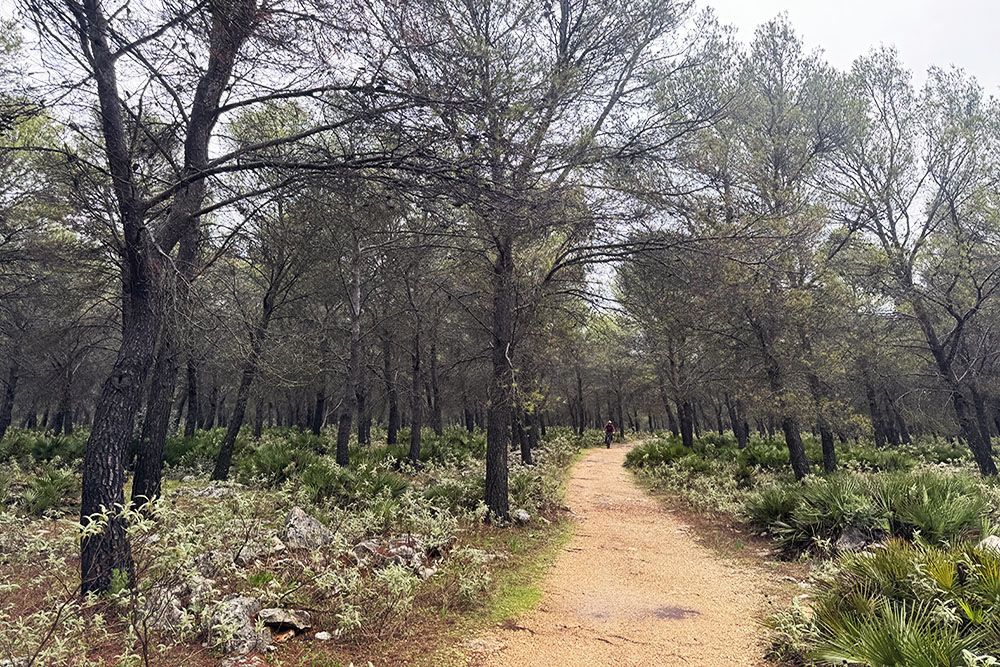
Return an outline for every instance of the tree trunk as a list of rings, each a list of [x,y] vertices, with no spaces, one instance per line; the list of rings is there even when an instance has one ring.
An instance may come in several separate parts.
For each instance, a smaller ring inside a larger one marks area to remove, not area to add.
[[[802,479],[809,473],[810,465],[803,445],[798,421],[789,411],[785,396],[785,381],[781,366],[774,354],[773,349],[774,335],[765,326],[748,313],[748,318],[758,340],[764,360],[766,373],[770,390],[778,404],[782,414],[781,419],[781,426],[789,453],[791,466],[796,479]]]
[[[248,355],[243,365],[232,414],[228,421],[226,433],[222,441],[211,478],[213,480],[227,480],[230,470],[236,441],[244,421],[246,408],[250,396],[250,392],[258,372],[260,358],[274,311],[276,306],[275,299],[280,286],[277,281],[272,281],[262,300],[261,318],[254,330]]]
[[[324,424],[326,412],[326,390],[324,384],[316,391],[314,405],[311,422],[311,431],[316,437],[320,435]]]
[[[583,392],[583,383],[581,370],[579,365],[576,365],[575,369],[576,379],[576,395],[579,414],[579,420],[578,435],[583,436],[585,429],[585,404]]]
[[[421,386],[421,343],[420,320],[419,316],[415,311],[413,337],[411,353],[411,381],[410,404],[411,419],[409,449],[408,455],[411,462],[415,465],[419,463],[422,440],[423,412],[423,406]]]
[[[15,348],[12,354],[12,359],[8,368],[7,378],[4,384],[4,390],[2,402],[0,402],[0,440],[2,440],[11,424],[12,416],[20,370],[19,367],[19,351]]]
[[[390,446],[398,443],[398,432],[400,425],[400,418],[398,404],[398,391],[393,368],[392,342],[387,330],[383,334],[383,379],[385,386],[387,405],[387,441]]]
[[[497,256],[494,264],[492,318],[492,365],[488,388],[487,439],[485,497],[489,520],[506,523],[509,519],[508,470],[508,454],[514,396],[513,364],[515,301],[513,239],[508,235],[497,240]]]
[[[186,373],[187,381],[187,411],[185,420],[184,435],[185,438],[191,438],[194,434],[199,421],[199,404],[198,379],[197,367],[193,358],[189,355],[187,363]]]
[[[443,419],[438,372],[438,363],[436,342],[432,342],[430,349],[430,363],[431,411],[431,424],[435,434],[439,437],[443,435]]]
[[[366,445],[370,444],[369,434],[371,421],[367,372],[363,364],[360,367],[357,391],[357,405],[356,409],[357,425],[357,437],[359,445]]]
[[[180,364],[180,318],[177,313],[187,313],[187,299],[190,283],[194,279],[199,239],[198,231],[193,226],[181,240],[177,258],[177,274],[163,277],[164,305],[165,310],[161,325],[159,350],[157,354],[147,402],[147,409],[139,445],[131,499],[134,506],[160,498],[162,474],[169,421]]]
[[[683,446],[688,447],[693,447],[694,433],[694,419],[692,403],[689,400],[679,401],[677,406],[678,410],[679,428]]]
[[[349,441],[351,430],[352,419],[357,408],[357,396],[361,367],[362,342],[361,337],[361,249],[356,239],[351,260],[351,272],[349,292],[350,321],[351,329],[348,368],[340,417],[338,421],[338,428],[336,450],[336,461],[339,466],[349,465]]]
[[[929,315],[927,314],[919,300],[913,300],[914,312],[924,334],[940,375],[949,389],[953,406],[961,432],[973,454],[982,476],[995,476],[998,472],[993,459],[989,440],[984,439],[979,425],[969,413],[969,407],[960,382],[953,369],[951,359],[938,339]]]

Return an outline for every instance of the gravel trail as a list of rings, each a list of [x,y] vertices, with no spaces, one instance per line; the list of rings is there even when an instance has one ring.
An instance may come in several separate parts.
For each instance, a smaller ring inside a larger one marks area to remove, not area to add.
[[[535,611],[471,643],[473,665],[496,666],[633,666],[680,665],[714,667],[763,665],[759,620],[765,601],[760,583],[764,575],[721,557],[696,542],[688,527],[647,494],[622,465],[628,448],[591,449],[575,467],[567,488],[567,504],[575,516],[574,533],[541,583],[542,599]]]

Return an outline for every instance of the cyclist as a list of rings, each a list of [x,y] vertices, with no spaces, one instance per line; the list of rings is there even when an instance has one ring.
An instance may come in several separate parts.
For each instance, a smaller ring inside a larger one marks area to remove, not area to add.
[[[612,442],[615,434],[616,428],[612,420],[608,420],[604,428],[604,443],[606,448],[610,448]]]

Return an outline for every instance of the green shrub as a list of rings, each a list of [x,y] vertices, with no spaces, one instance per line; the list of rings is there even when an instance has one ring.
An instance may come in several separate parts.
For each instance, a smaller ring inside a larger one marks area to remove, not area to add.
[[[57,511],[62,509],[68,504],[73,502],[79,495],[80,482],[78,476],[73,472],[56,468],[52,466],[46,466],[30,481],[29,488],[25,491],[22,499],[25,512],[32,515],[41,516],[50,511]]]
[[[800,495],[796,488],[783,485],[776,485],[765,488],[753,495],[749,500],[746,506],[746,512],[751,524],[758,528],[770,528],[775,525],[786,524],[795,510],[798,506]]]
[[[299,483],[307,492],[311,500],[316,503],[331,502],[341,505],[351,504],[361,499],[382,496],[398,498],[410,487],[407,479],[394,471],[366,466],[346,468],[338,465],[326,457],[317,457],[302,468]]]
[[[172,436],[166,439],[164,456],[166,464],[171,467],[192,468],[197,469],[212,465],[216,458],[220,445],[225,433],[223,428],[209,430],[197,431],[192,437]],[[235,454],[239,455],[239,448]]]
[[[484,479],[477,475],[463,478],[446,478],[428,485],[424,491],[424,497],[436,507],[443,510],[452,511],[472,510],[477,508],[485,496]]]
[[[682,445],[678,439],[671,436],[666,436],[661,438],[649,441],[631,449],[626,455],[625,466],[633,468],[653,468],[663,465],[673,464],[678,460],[692,454],[692,450]]]
[[[317,454],[310,449],[292,446],[292,444],[275,439],[264,442],[251,451],[244,453],[238,460],[238,478],[242,480],[256,480],[265,485],[276,486],[290,479],[298,472],[306,468],[318,458]]]
[[[986,500],[981,490],[971,478],[943,473],[925,473],[921,474],[900,474],[876,477],[869,483],[872,496],[888,518],[891,532],[895,535],[909,537],[918,532],[923,539],[936,543],[940,543],[973,533],[979,529],[986,506]]]
[[[1000,651],[1000,635],[994,611],[1000,596],[1000,554],[990,550],[980,550],[968,544],[945,548],[893,539],[875,550],[841,557],[833,574],[815,578],[812,589],[812,615],[784,611],[770,622],[776,630],[774,655],[808,657],[822,664],[868,665],[876,667],[994,664],[969,662],[964,652],[979,656],[996,656]]]
[[[741,463],[750,466],[754,466],[768,470],[788,469],[789,465],[789,456],[787,448],[783,442],[775,440],[767,440],[753,439],[748,444],[746,448],[739,451],[738,457]]]
[[[0,444],[0,460],[16,460],[23,463],[38,462],[49,462],[57,460],[72,462],[82,459],[89,432],[84,429],[77,429],[72,434],[57,436],[47,432],[22,429],[11,429]]]

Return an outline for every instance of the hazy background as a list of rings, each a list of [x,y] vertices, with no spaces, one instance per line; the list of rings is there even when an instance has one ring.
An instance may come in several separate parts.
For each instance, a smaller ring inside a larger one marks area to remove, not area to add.
[[[881,44],[896,46],[902,59],[916,74],[917,81],[923,81],[923,74],[930,65],[948,66],[953,64],[973,74],[990,93],[997,93],[1000,88],[1000,35],[1000,0],[835,0],[700,0],[702,5],[714,7],[721,22],[736,26],[742,41],[750,41],[756,26],[784,11],[810,50],[820,46],[831,64],[845,70],[856,57]]]

